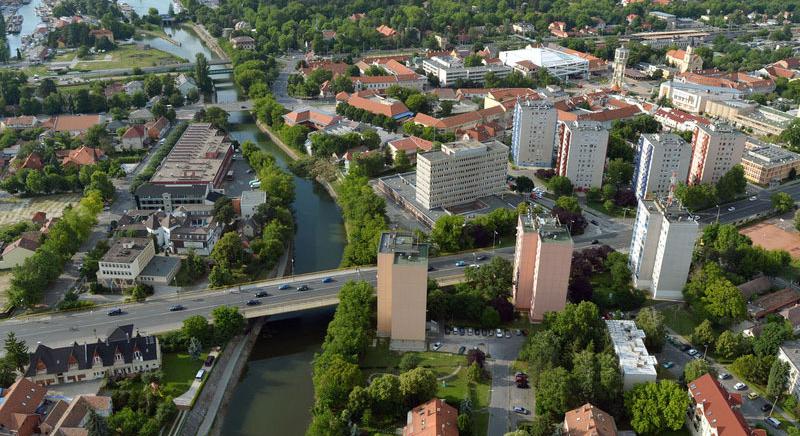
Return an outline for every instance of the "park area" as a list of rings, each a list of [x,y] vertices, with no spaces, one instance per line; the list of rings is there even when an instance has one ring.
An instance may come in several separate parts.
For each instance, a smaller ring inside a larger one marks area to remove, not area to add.
[[[137,45],[122,45],[117,48],[109,52],[92,55],[86,58],[79,60],[74,69],[87,71],[111,69],[152,67],[154,66],[174,64],[184,62],[182,59],[170,54],[154,48],[144,48]]]
[[[67,205],[76,205],[81,199],[81,194],[60,194],[55,195],[27,198],[8,197],[0,199],[0,225],[11,224],[31,219],[34,213],[41,211],[46,213],[48,218],[56,217],[60,217]]]

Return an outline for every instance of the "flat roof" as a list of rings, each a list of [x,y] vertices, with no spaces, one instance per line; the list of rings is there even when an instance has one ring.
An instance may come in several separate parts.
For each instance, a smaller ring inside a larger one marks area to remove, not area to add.
[[[157,277],[168,277],[179,268],[181,260],[178,256],[154,256],[148,264],[140,274],[140,276]]]
[[[788,341],[783,343],[780,348],[788,358],[793,366],[796,368],[800,368],[800,341],[794,340],[796,341]]]
[[[152,240],[148,238],[137,238],[125,237],[117,239],[101,259],[101,262],[114,263],[130,263],[139,256],[148,244],[152,243]]]
[[[213,182],[218,175],[224,165],[226,156],[233,145],[225,134],[208,123],[193,123],[188,125],[184,132],[149,181],[156,184],[168,184],[184,182]]]
[[[747,160],[756,161],[763,165],[772,165],[795,161],[800,159],[800,155],[798,154],[774,145],[764,145],[764,146],[757,148],[746,149],[742,160]]]
[[[487,141],[482,143],[474,140],[468,140],[466,141],[458,141],[442,144],[441,149],[423,153],[419,156],[424,156],[429,162],[438,161],[470,155],[474,155],[492,151],[501,150],[507,151],[508,147],[496,140]]]
[[[667,204],[665,199],[659,199],[653,200],[647,199],[642,201],[650,212],[656,211],[662,215],[663,215],[666,220],[671,223],[678,222],[687,222],[691,221],[696,223],[694,216],[685,208],[681,206],[677,199],[670,204]]]
[[[645,333],[637,327],[634,321],[630,320],[606,320],[606,325],[616,353],[618,357],[620,367],[625,374],[646,374],[656,376],[656,371],[657,359],[649,354],[644,344]]]
[[[418,243],[411,232],[383,232],[380,239],[379,248],[379,253],[393,253],[395,258],[395,263],[414,263],[427,261],[429,244],[425,243]]]
[[[522,214],[520,217],[523,227],[523,232],[535,232],[539,233],[543,243],[562,242],[567,242],[571,241],[571,236],[566,226],[560,224],[556,218],[548,215],[534,215]]]
[[[529,46],[523,49],[506,51],[498,53],[500,58],[506,65],[514,65],[525,60],[530,61],[536,65],[544,68],[568,65],[573,65],[584,64],[588,67],[589,61],[576,55],[545,47],[533,47]]]

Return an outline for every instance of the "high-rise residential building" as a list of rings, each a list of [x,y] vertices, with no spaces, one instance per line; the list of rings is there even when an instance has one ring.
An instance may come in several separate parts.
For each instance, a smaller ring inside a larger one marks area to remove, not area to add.
[[[657,133],[655,134],[642,134],[639,139],[634,167],[633,184],[637,198],[659,198],[667,195],[673,182],[673,176],[676,181],[685,181],[687,177],[692,153],[691,146],[678,135],[665,133]]]
[[[418,243],[409,232],[384,232],[381,236],[377,259],[377,336],[391,338],[390,348],[398,350],[425,350],[426,303],[427,295],[428,244]]]
[[[496,140],[482,143],[472,140],[444,143],[439,150],[419,154],[417,158],[415,198],[424,208],[431,209],[468,203],[482,197],[501,193],[505,188],[508,157],[508,147]]]
[[[549,103],[543,100],[523,100],[517,102],[514,112],[514,119],[512,135],[512,153],[514,164],[522,166],[552,167],[557,127],[557,110]]]
[[[601,187],[609,134],[607,130],[597,121],[577,120],[579,121],[559,122],[558,131],[558,150],[556,170],[557,174],[569,178],[577,189],[588,189],[592,187]]]
[[[708,183],[715,183],[728,171],[734,166],[740,163],[744,152],[746,136],[727,124],[711,124],[709,125],[698,125],[695,129],[692,141],[692,158],[688,178],[689,184]]]
[[[565,307],[572,258],[573,244],[569,231],[554,218],[547,216],[523,215],[518,218],[517,237],[513,276],[513,300],[516,310],[529,311],[529,317],[532,322],[542,321],[546,312],[559,311]]]
[[[639,199],[629,254],[629,261],[636,288],[649,290],[654,299],[664,299],[683,300],[682,292],[688,277],[693,249],[698,232],[699,225],[692,215],[675,203],[669,205],[668,201]]]

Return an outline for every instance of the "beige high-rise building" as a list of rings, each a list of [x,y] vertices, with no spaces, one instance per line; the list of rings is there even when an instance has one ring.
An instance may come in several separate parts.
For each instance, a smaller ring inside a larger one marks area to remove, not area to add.
[[[447,143],[441,146],[441,150],[427,152],[418,155],[416,173],[415,198],[424,208],[431,209],[468,203],[482,197],[498,194],[505,189],[509,148],[497,140],[482,143],[472,140]]]
[[[512,157],[515,164],[521,166],[552,167],[556,137],[557,117],[557,110],[552,104],[543,100],[523,100],[517,102],[514,111],[514,120],[512,134]]]
[[[581,121],[559,122],[558,131],[558,150],[556,170],[557,174],[569,178],[576,189],[588,189],[592,187],[601,187],[609,135],[608,131],[597,121],[579,120]]]
[[[692,158],[689,171],[688,180],[689,184],[710,183],[716,183],[728,171],[735,165],[740,164],[745,147],[746,136],[729,125],[725,124],[711,124],[709,125],[698,125],[695,129],[692,140]]]
[[[381,236],[377,259],[377,332],[378,336],[391,338],[390,348],[396,350],[425,350],[425,344],[428,253],[428,244],[416,242],[411,234],[406,232],[384,232]]]
[[[565,307],[572,259],[573,242],[567,229],[554,218],[546,216],[519,215],[513,277],[513,302],[516,309],[529,312],[529,317],[532,322],[542,321],[546,312],[559,311]]]

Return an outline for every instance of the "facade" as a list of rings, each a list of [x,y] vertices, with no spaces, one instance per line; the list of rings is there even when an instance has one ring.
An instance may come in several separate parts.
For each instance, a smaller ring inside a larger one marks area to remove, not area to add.
[[[715,183],[730,169],[741,162],[745,146],[745,136],[727,124],[711,124],[706,126],[700,125],[695,129],[692,140],[692,158],[687,181],[691,184],[706,183]]]
[[[406,425],[403,429],[402,436],[458,436],[459,433],[457,420],[458,416],[458,410],[440,399],[434,398],[426,403],[416,407],[408,412]]]
[[[147,132],[145,126],[141,124],[135,124],[127,129],[121,138],[120,144],[117,148],[120,150],[138,150],[144,148],[145,142],[147,138]]]
[[[708,101],[740,99],[743,97],[744,93],[738,89],[672,81],[665,81],[660,84],[658,99],[665,98],[669,100],[674,108],[691,113],[698,114],[705,113]]]
[[[741,162],[744,170],[745,177],[749,182],[761,185],[768,185],[780,182],[800,172],[800,155],[775,145],[763,143],[746,149],[743,154]]]
[[[557,174],[568,177],[577,189],[588,189],[592,187],[601,187],[609,135],[608,131],[599,122],[593,121],[573,121],[569,122],[559,122],[557,143],[558,149],[556,167]]]
[[[745,129],[750,129],[755,135],[772,135],[779,136],[789,125],[793,121],[795,117],[788,113],[771,108],[767,106],[763,106],[755,102],[743,100],[722,100],[720,101],[709,101],[706,105],[705,115],[718,118],[726,121],[737,127]]]
[[[149,238],[118,238],[99,262],[99,268],[96,274],[98,281],[108,287],[123,288],[134,286],[136,279],[145,268],[155,255],[154,241]]]
[[[150,183],[160,185],[179,185],[210,184],[216,188],[220,187],[231,164],[233,153],[233,146],[227,135],[222,131],[215,128],[209,123],[192,123],[187,126],[184,132],[164,159],[156,172],[151,178]]]
[[[140,185],[136,190],[134,196],[138,210],[161,210],[168,213],[182,206],[203,204],[208,194],[212,190],[209,184],[166,185],[147,183]]]
[[[629,56],[629,50],[623,45],[615,50],[615,56],[613,66],[613,73],[611,83],[612,87],[622,89],[624,85],[625,70]]]
[[[499,78],[507,77],[513,69],[503,65],[493,65],[493,64],[468,67],[464,65],[463,59],[455,56],[445,55],[440,55],[423,60],[422,65],[423,69],[426,74],[432,74],[438,78],[440,86],[445,87],[455,86],[458,82],[483,84],[485,81],[485,76],[490,72]]]
[[[557,126],[557,110],[550,104],[543,100],[523,100],[517,102],[514,111],[514,121],[512,135],[512,154],[514,163],[519,166],[552,167],[554,154]]]
[[[703,62],[702,57],[693,52],[693,48],[690,44],[685,50],[681,50],[677,49],[673,50],[668,50],[666,54],[666,59],[667,63],[677,68],[680,73],[684,73],[688,71],[698,70],[702,69]]]
[[[255,41],[252,37],[246,36],[238,36],[230,38],[231,45],[236,49],[247,50],[254,50],[256,45]]]
[[[667,195],[673,183],[686,180],[688,173],[692,151],[691,146],[678,135],[665,133],[657,133],[655,134],[642,134],[639,139],[634,166],[633,185],[637,198],[659,198]]]
[[[443,144],[441,150],[422,153],[417,156],[416,199],[424,208],[431,209],[468,203],[482,197],[493,195],[502,192],[505,188],[507,165],[508,147],[498,141],[494,140],[484,143],[473,141],[460,141]]]
[[[157,336],[141,336],[130,323],[116,328],[110,332],[105,341],[98,338],[97,342],[80,344],[76,342],[69,346],[57,348],[52,348],[40,343],[34,353],[30,354],[29,364],[24,374],[25,378],[40,385],[45,386],[99,379],[109,376],[119,376],[157,370],[161,367],[162,356]]]
[[[762,429],[751,429],[747,424],[739,408],[742,402],[741,395],[729,392],[710,374],[706,374],[688,383],[688,393],[691,399],[690,410],[687,415],[687,427],[693,436],[766,436],[767,432]]]
[[[590,403],[587,403],[582,406],[566,412],[563,424],[563,436],[617,436],[617,429],[614,417],[600,409]]]
[[[418,243],[410,233],[383,232],[379,243],[377,261],[377,297],[378,317],[377,335],[391,338],[390,348],[398,350],[425,350],[428,250],[428,244]]]
[[[545,313],[562,310],[565,306],[570,272],[573,244],[569,231],[554,218],[542,216],[521,215],[518,220],[516,249],[514,263],[513,301],[516,309],[529,312],[529,319],[533,322],[543,321]]]
[[[800,341],[787,341],[780,346],[777,358],[789,364],[789,375],[787,387],[787,391],[799,400],[800,400]]]
[[[682,292],[688,276],[691,260],[691,256],[697,236],[699,225],[688,212],[677,205],[661,201],[639,199],[629,253],[629,261],[634,280],[634,284],[637,288],[649,290],[654,299],[666,299],[683,300]]]
[[[503,64],[521,72],[526,75],[540,68],[544,68],[552,75],[562,80],[567,80],[571,78],[588,78],[589,74],[589,61],[578,56],[566,52],[544,47],[534,47],[529,45],[523,49],[499,52],[499,58]]]
[[[623,390],[628,391],[638,384],[656,381],[657,373],[656,367],[657,359],[649,354],[644,344],[645,333],[637,327],[635,322],[631,320],[605,320],[614,349],[619,361],[620,368],[623,378]]]

